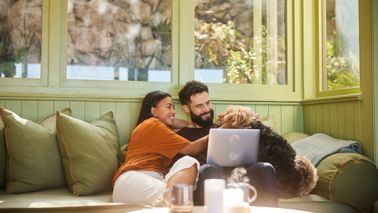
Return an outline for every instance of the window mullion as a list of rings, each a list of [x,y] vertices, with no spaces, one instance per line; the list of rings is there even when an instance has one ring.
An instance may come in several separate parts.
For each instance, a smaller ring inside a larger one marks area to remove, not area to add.
[[[179,13],[179,84],[182,85],[188,81],[194,79],[194,23],[195,11],[194,7],[195,7],[194,1],[180,0]]]
[[[253,25],[254,49],[257,50],[263,49],[262,48],[263,37],[262,33],[263,33],[262,29],[263,25],[262,20],[263,19],[262,12],[263,8],[262,4],[262,0],[254,0],[253,13]],[[256,67],[255,72],[256,70],[256,77],[253,83],[257,84],[261,84],[262,82],[262,69],[263,71],[262,64],[262,51],[255,51],[256,55],[255,65]]]
[[[49,87],[58,87],[60,82],[61,74],[62,71],[61,62],[63,56],[64,46],[65,41],[64,37],[65,33],[64,29],[67,27],[63,23],[63,15],[67,8],[63,6],[67,4],[67,0],[58,1],[50,0],[49,3],[49,19],[50,21],[48,26],[49,30],[49,46],[48,51],[49,49],[48,78],[48,83]]]

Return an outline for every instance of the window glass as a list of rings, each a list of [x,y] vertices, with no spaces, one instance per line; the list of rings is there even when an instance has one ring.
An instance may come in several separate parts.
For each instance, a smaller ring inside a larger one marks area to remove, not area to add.
[[[26,0],[15,0],[11,1],[7,0],[0,0],[0,78],[41,78],[41,45],[42,23],[42,0],[36,0],[32,1]]]
[[[78,0],[69,0],[68,5],[68,36],[67,59],[67,79],[100,80],[149,81],[171,82],[172,52],[171,26],[172,20],[172,0],[142,1],[137,0],[123,1],[101,0],[94,1]]]
[[[323,0],[323,63],[322,88],[324,90],[330,90],[354,88],[359,87],[360,83],[359,54],[359,27],[358,0]]]
[[[287,84],[286,57],[286,0],[225,0],[221,1],[213,0],[197,0],[195,10],[195,79],[205,82],[220,83],[243,83],[250,84],[283,85]]]

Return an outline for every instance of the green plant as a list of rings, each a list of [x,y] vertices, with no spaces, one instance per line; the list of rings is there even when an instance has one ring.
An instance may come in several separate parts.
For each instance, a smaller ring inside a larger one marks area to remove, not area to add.
[[[343,56],[339,56],[337,49],[336,42],[336,32],[334,31],[327,41],[326,45],[327,59],[327,63],[326,67],[327,71],[327,88],[330,90],[350,88],[357,87],[360,85],[359,70],[359,64],[358,60],[353,53],[349,51],[349,56],[347,57]]]
[[[10,44],[10,38],[9,32],[7,26],[7,20],[6,20],[1,23],[0,30],[0,78],[2,74],[3,75],[10,78],[14,77],[16,73],[16,69],[15,65],[16,59],[14,53],[14,51]]]
[[[234,22],[230,21],[226,24],[218,22],[214,23],[213,22],[207,23],[199,20],[200,25],[195,33],[196,44],[195,48],[197,57],[196,61],[201,60],[200,68],[216,68],[225,70],[225,82],[230,83],[260,83],[265,84],[269,81],[268,76],[268,71],[270,68],[270,62],[266,52],[267,46],[267,32],[266,28],[263,28],[263,32],[261,36],[250,37],[245,35],[235,28]],[[260,73],[261,80],[257,79],[257,73]],[[259,63],[261,66],[261,71],[257,65]]]
[[[254,75],[253,76],[254,71],[253,64],[254,56],[255,54],[253,52],[243,53],[239,51],[233,51],[231,50],[225,67],[226,73],[226,82],[233,83],[253,83]]]

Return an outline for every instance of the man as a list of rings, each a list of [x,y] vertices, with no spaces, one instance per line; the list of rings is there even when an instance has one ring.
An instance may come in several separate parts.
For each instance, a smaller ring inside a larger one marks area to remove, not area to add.
[[[197,81],[191,81],[186,83],[179,93],[179,98],[184,110],[190,117],[190,124],[177,132],[180,135],[191,141],[195,140],[206,135],[208,135],[210,128],[218,126],[213,123],[214,113],[210,99],[207,85]],[[276,174],[275,170],[271,164],[262,162],[258,162],[252,165],[251,165],[246,168],[250,183],[255,186],[258,192],[257,200],[254,203],[254,205],[270,206],[277,206],[278,202],[276,188]],[[234,168],[223,168],[216,165],[212,165],[206,164],[206,150],[195,157],[200,161],[201,165],[200,173],[196,191],[194,193],[194,201],[195,205],[204,205],[204,180],[212,178],[226,178]]]
[[[188,126],[181,129],[177,133],[191,141],[197,140],[194,138],[199,138],[208,135],[210,128],[217,128],[218,126],[213,123],[214,113],[208,93],[208,87],[204,84],[197,81],[189,81],[185,86],[179,93],[180,101],[184,110],[190,117],[190,122]],[[207,150],[206,150],[195,157],[197,158],[202,165],[206,163],[206,156]]]

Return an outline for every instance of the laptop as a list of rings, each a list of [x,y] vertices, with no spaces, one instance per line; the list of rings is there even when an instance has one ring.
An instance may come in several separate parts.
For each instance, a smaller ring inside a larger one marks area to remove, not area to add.
[[[259,143],[260,131],[259,129],[231,129],[215,128],[211,128],[209,133],[209,137],[207,155],[207,164],[216,164],[223,167],[232,167],[248,165],[257,162],[258,147]]]

